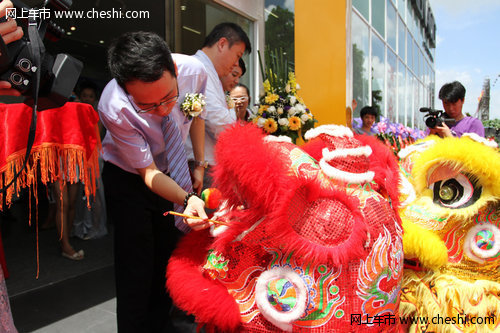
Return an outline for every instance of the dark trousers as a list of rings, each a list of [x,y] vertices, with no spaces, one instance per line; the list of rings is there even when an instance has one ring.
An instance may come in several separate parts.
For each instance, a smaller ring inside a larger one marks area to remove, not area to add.
[[[164,211],[172,210],[172,203],[163,199],[148,189],[139,175],[127,172],[111,163],[106,162],[103,169],[103,179],[108,212],[114,223],[115,228],[114,239],[114,247],[118,332],[123,333],[134,332],[138,333],[151,332],[157,333],[166,332],[175,332],[169,314],[172,307],[172,302],[165,288],[165,273],[168,260],[181,234],[175,226],[172,215],[163,216]]]

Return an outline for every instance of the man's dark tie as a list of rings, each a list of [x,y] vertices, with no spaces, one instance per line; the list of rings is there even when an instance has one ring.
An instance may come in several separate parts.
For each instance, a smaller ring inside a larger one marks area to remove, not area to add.
[[[192,185],[186,154],[181,137],[180,132],[173,118],[174,117],[167,116],[163,118],[161,127],[165,141],[165,147],[167,155],[168,169],[171,178],[182,188],[188,193],[192,192]],[[176,227],[185,233],[190,231],[190,228],[183,222],[183,218],[178,216],[174,216]],[[174,203],[174,210],[177,212],[182,213],[185,208],[181,205]]]

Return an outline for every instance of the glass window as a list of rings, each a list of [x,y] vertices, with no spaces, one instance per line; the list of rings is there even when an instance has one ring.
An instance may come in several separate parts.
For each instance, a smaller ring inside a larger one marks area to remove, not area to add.
[[[380,115],[386,115],[386,110],[383,110],[384,105],[385,67],[385,46],[382,40],[373,34],[372,37],[372,56],[371,60],[372,84],[372,105],[378,109]]]
[[[405,0],[399,0],[397,1],[398,5],[398,11],[400,14],[403,20],[405,19],[405,15],[406,9]]]
[[[369,21],[369,0],[353,0],[352,3],[355,8],[360,12],[367,21]]]
[[[406,27],[400,17],[398,20],[398,53],[402,60],[406,62]]]
[[[398,66],[397,84],[398,88],[397,93],[398,104],[397,115],[398,122],[405,125],[405,107],[406,97],[405,99],[406,93],[406,70],[405,66],[403,62],[399,61]]]
[[[421,54],[417,44],[414,41],[413,48],[413,53],[414,51],[413,57],[413,61],[412,68],[414,72],[418,79],[420,76],[420,56]]]
[[[397,25],[397,18],[396,11],[390,0],[387,0],[387,40],[388,44],[392,47],[392,49],[396,51],[397,50],[396,46],[397,30],[396,23]]]
[[[414,46],[413,40],[410,34],[408,34],[407,37],[407,61],[406,59],[407,66],[413,70],[413,44]]]
[[[423,118],[420,114],[419,110],[420,106],[420,95],[421,91],[420,90],[421,86],[418,80],[415,76],[412,76],[413,84],[413,102],[412,106],[413,118],[413,127],[419,127],[421,117],[422,118]]]
[[[413,78],[411,73],[407,68],[406,83],[406,126],[411,127],[413,127],[413,122],[412,124],[413,116]]]
[[[397,103],[396,97],[397,81],[397,57],[395,53],[388,49],[387,52],[387,86],[386,97],[387,101],[386,105],[387,109],[387,117],[393,122],[397,121],[397,109],[396,111]]]
[[[369,101],[369,80],[370,76],[369,63],[369,28],[356,13],[353,13],[352,24],[353,70],[353,97],[357,102],[357,107],[354,111],[354,117],[359,117],[359,110],[363,107],[371,104]]]
[[[371,20],[372,25],[382,37],[383,38],[385,38],[385,2],[378,0],[372,0],[372,22]]]

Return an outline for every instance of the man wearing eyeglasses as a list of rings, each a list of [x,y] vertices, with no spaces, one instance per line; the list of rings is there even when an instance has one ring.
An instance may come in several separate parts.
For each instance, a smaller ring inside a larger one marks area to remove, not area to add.
[[[175,332],[168,314],[171,308],[171,301],[165,290],[165,270],[168,259],[182,231],[197,230],[208,227],[203,201],[185,189],[191,186],[185,153],[179,129],[170,114],[179,97],[179,92],[176,69],[169,48],[163,39],[154,33],[142,32],[129,32],[117,38],[108,49],[108,66],[114,79],[109,82],[103,91],[98,108],[102,122],[108,131],[103,141],[103,157],[105,161],[103,177],[108,212],[114,224],[115,268],[118,332]],[[197,215],[203,218],[175,222],[171,215],[163,216],[164,212],[173,210],[177,205],[184,206],[189,215]]]
[[[194,155],[190,140],[186,141],[186,149],[191,166],[197,167],[201,164],[207,168],[205,172],[203,188],[207,188],[211,186],[211,166],[215,165],[214,148],[218,136],[227,126],[236,122],[236,118],[235,113],[228,108],[224,91],[220,78],[229,74],[236,65],[243,54],[251,52],[251,44],[247,35],[239,25],[227,22],[218,24],[207,36],[201,49],[193,56],[202,62],[206,69],[208,77],[206,91],[206,105],[204,155],[205,161],[197,161]]]

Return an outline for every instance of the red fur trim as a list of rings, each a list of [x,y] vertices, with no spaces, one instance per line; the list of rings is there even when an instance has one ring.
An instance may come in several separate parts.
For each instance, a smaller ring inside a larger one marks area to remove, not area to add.
[[[213,325],[224,331],[238,331],[241,325],[241,318],[238,306],[234,299],[228,293],[227,288],[215,281],[204,277],[199,267],[204,264],[209,244],[212,239],[208,234],[207,230],[196,232],[191,232],[183,238],[170,258],[166,274],[167,281],[166,286],[176,306],[190,314],[195,314],[197,322],[201,324],[208,324]]]
[[[291,158],[286,155],[286,150],[280,149],[281,144],[264,142],[264,132],[253,124],[242,125],[238,123],[229,128],[219,135],[216,147],[216,166],[214,170],[214,183],[228,201],[229,205],[237,206],[243,204],[247,207],[259,209],[263,212],[273,211],[275,202],[279,201],[295,178],[288,176],[288,162]]]
[[[327,263],[337,266],[347,263],[352,260],[356,260],[367,255],[365,247],[365,243],[368,239],[367,228],[364,218],[359,209],[359,202],[357,198],[348,195],[342,191],[329,190],[323,189],[318,191],[319,185],[310,182],[306,206],[311,203],[320,198],[327,198],[331,200],[337,200],[344,204],[352,214],[354,220],[351,230],[345,229],[344,233],[348,233],[348,237],[342,243],[334,244],[327,246],[320,244],[314,242],[301,236],[294,230],[287,217],[291,198],[278,207],[273,215],[269,216],[269,219],[274,222],[269,227],[269,233],[273,235],[273,241],[284,246],[284,250],[288,252],[293,251],[295,256],[303,258],[308,261]],[[332,221],[332,223],[338,223],[338,221]]]

